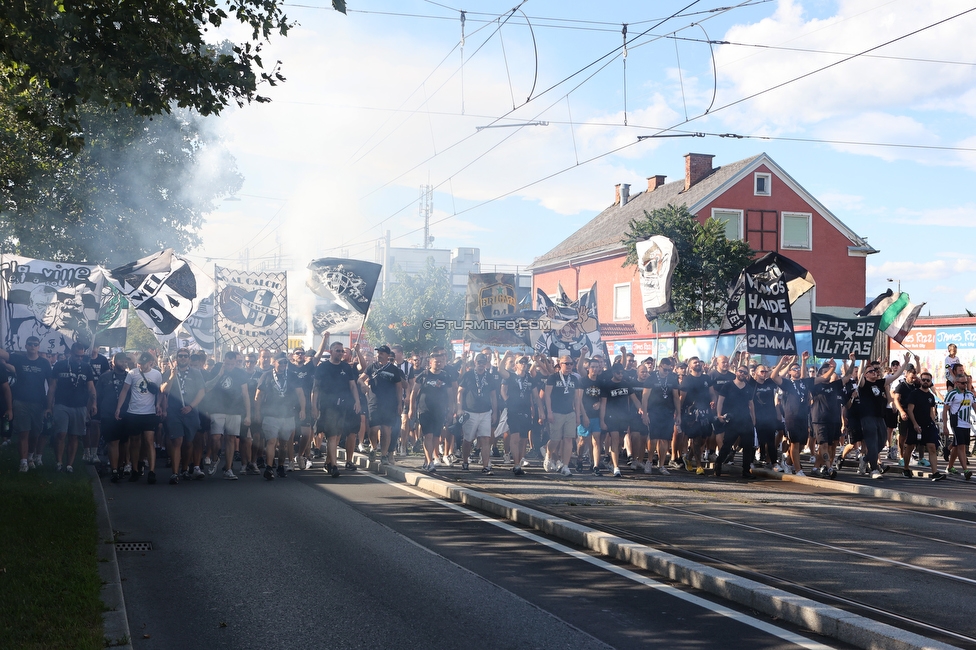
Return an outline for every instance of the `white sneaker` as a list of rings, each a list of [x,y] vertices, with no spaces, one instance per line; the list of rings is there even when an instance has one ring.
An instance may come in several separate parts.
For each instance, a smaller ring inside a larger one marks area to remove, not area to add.
[[[570,476],[572,475],[571,471],[569,467],[565,465],[563,465],[560,471],[561,474],[565,476]]]
[[[511,457],[509,453],[505,452],[503,456],[503,461],[506,465],[507,464],[511,462]]]
[[[238,476],[230,469],[228,469],[223,472],[223,476],[224,480],[238,480]]]
[[[547,457],[543,460],[543,465],[544,471],[548,472],[552,472],[554,469],[552,464],[549,458]]]
[[[796,476],[803,477],[807,476],[806,475],[801,468],[800,470],[798,470],[793,474]]]
[[[621,473],[619,467],[615,467],[613,470],[613,474],[611,474],[615,477],[620,477],[621,475]]]
[[[445,467],[451,468],[456,459],[452,459],[452,456],[447,456],[438,462]]]
[[[530,467],[531,463],[527,459],[523,458],[521,461],[521,466],[524,467]]]
[[[90,458],[90,454],[89,450],[86,449],[83,453],[82,461],[86,463],[88,462]]]
[[[667,467],[669,469],[678,470],[681,468],[681,464],[674,460],[670,461]]]
[[[554,467],[555,467],[555,471],[562,472],[562,471],[565,466],[563,464],[561,460],[557,460]]]
[[[69,473],[73,473],[73,468],[71,465],[67,465],[65,468],[65,472],[71,474]]]
[[[882,477],[882,473],[878,470],[873,470],[871,473],[870,477],[873,479],[881,479]]]
[[[197,480],[202,479],[206,476],[199,466],[195,466],[192,473],[192,477]]]
[[[644,464],[643,470],[645,474],[649,475],[653,473],[653,469],[654,469],[651,463],[647,462],[648,463]],[[663,470],[663,466],[661,469]]]
[[[670,471],[665,467],[660,467],[659,470],[660,474],[665,476],[669,476],[670,475]]]
[[[434,458],[430,464],[429,463],[429,468],[432,470],[436,470],[441,464],[439,460],[435,457]]]
[[[28,460],[24,459],[20,461],[19,472],[24,473],[28,472]]]

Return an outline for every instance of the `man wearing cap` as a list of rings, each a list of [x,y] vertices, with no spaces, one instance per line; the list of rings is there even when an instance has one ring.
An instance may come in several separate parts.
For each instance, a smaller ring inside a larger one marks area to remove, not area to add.
[[[459,382],[457,397],[457,408],[464,413],[465,419],[462,425],[462,469],[468,470],[468,459],[474,442],[477,438],[481,452],[482,474],[492,475],[490,449],[491,434],[498,417],[497,386],[492,374],[488,372],[488,356],[480,352],[475,358],[475,368],[464,373]]]
[[[580,377],[572,371],[575,364],[569,354],[559,358],[558,369],[546,379],[544,398],[550,429],[550,438],[547,446],[546,465],[556,464],[556,470],[567,476],[572,475],[568,465],[570,461],[574,444],[583,415]]]
[[[347,456],[346,468],[352,470],[356,467],[352,462],[355,440],[354,434],[359,430],[361,407],[358,388],[356,382],[357,374],[349,364],[343,361],[344,351],[343,344],[337,341],[332,343],[329,349],[329,358],[315,368],[311,402],[316,433],[323,433],[327,439],[327,455],[325,469],[334,479],[340,476],[337,464],[337,448],[341,441],[345,440]]]
[[[267,460],[264,471],[264,479],[274,480],[275,474],[272,465],[276,445],[281,444],[281,457],[288,456],[292,452],[287,447],[288,441],[293,437],[296,426],[296,414],[299,420],[305,419],[305,409],[306,399],[301,384],[289,370],[289,361],[286,353],[280,352],[275,357],[272,367],[261,375],[256,388],[254,406],[254,420],[260,422],[265,442],[265,456]],[[283,464],[279,464],[279,476],[284,478]]]
[[[46,401],[47,385],[51,378],[51,364],[39,354],[40,339],[34,335],[26,339],[26,353],[16,352],[8,356],[6,351],[0,350],[0,359],[9,360],[9,365],[16,380],[10,389],[12,401],[7,403],[13,407],[5,414],[8,419],[12,418],[12,429],[19,438],[20,462],[20,471],[24,472],[42,465],[41,456],[43,448],[39,443],[39,437],[42,431],[43,417]],[[31,446],[36,451],[30,452]]]
[[[393,352],[389,346],[383,345],[376,348],[377,360],[365,368],[361,378],[369,390],[367,400],[370,417],[370,440],[374,449],[379,449],[380,461],[392,464],[392,456],[390,452],[393,423],[399,422],[403,406],[402,397],[406,380],[403,373],[393,360]]]

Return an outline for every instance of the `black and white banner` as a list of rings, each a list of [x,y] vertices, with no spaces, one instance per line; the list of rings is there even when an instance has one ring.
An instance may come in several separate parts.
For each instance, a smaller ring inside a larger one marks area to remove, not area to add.
[[[382,268],[380,264],[359,260],[339,258],[323,258],[311,261],[308,266],[309,276],[306,284],[311,291],[322,300],[316,303],[312,316],[312,325],[315,333],[320,334],[327,331],[331,333],[350,332],[358,332],[363,326]]]
[[[132,304],[140,318],[157,336],[171,334],[198,309],[200,302],[214,291],[214,284],[210,277],[186,260],[176,255],[170,248],[106,272],[107,278]]]
[[[11,255],[4,255],[0,264],[0,296],[3,308],[0,317],[0,328],[3,334],[3,345],[6,350],[24,351],[27,337],[35,336],[40,339],[40,351],[46,353],[65,353],[75,341],[91,346],[94,342],[104,278],[102,270],[95,266],[46,261]]]
[[[469,273],[466,299],[465,320],[471,323],[482,323],[486,321],[505,321],[516,320],[519,310],[515,275],[504,273]],[[487,328],[479,329],[473,327],[464,330],[463,335],[465,340],[496,346],[513,346],[526,343],[522,333],[514,329],[509,330],[504,328],[494,329]]]
[[[678,254],[672,241],[666,237],[658,235],[647,240],[636,243],[636,250],[640,272],[640,285],[645,315],[649,322],[661,315],[674,311],[671,295],[671,283],[673,274],[678,262]]]
[[[734,323],[738,314],[739,296],[744,296],[745,308],[746,348],[749,353],[772,355],[792,355],[797,353],[796,341],[791,308],[793,302],[814,286],[813,278],[806,269],[791,260],[776,253],[768,253],[745,269],[740,276],[739,282],[730,298],[726,318]]]
[[[116,349],[125,348],[127,337],[128,316],[129,304],[119,291],[108,282],[104,282],[101,293],[101,302],[95,339],[96,345]]]
[[[852,319],[817,313],[811,313],[811,330],[814,356],[823,359],[831,359],[848,358],[852,352],[857,360],[870,360],[872,356],[872,349],[881,319],[880,315]]]
[[[214,299],[212,294],[201,301],[199,307],[181,326],[182,333],[180,336],[189,336],[195,342],[196,346],[205,351],[213,352],[215,347],[214,320]]]
[[[747,294],[757,295],[757,285],[763,283],[771,285],[773,278],[780,278],[783,283],[782,288],[786,288],[783,294],[787,299],[787,304],[792,305],[801,296],[816,285],[812,276],[806,269],[795,262],[776,253],[770,252],[754,262],[744,269],[730,293],[722,323],[719,330],[722,334],[737,330],[747,324]],[[753,282],[749,283],[746,276],[753,276]]]
[[[241,271],[215,266],[215,333],[218,346],[282,349],[287,348],[287,276],[286,272],[270,273]]]

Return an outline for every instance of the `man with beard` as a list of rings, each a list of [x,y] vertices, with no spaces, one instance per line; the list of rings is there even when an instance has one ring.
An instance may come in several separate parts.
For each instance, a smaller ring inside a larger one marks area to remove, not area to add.
[[[264,471],[264,478],[269,481],[276,479],[272,465],[276,447],[280,442],[282,458],[292,452],[286,448],[296,429],[296,414],[300,420],[304,419],[306,399],[301,384],[289,370],[289,361],[286,353],[282,352],[276,356],[273,366],[260,377],[255,393],[254,410],[254,419],[261,423],[265,445],[264,453],[267,460]],[[284,478],[283,465],[279,464],[279,476]]]
[[[910,466],[913,459],[912,452],[919,440],[918,435],[908,414],[908,407],[911,402],[911,396],[920,384],[919,378],[916,367],[911,364],[905,364],[903,380],[896,382],[890,392],[892,405],[897,414],[898,444],[902,457],[898,464],[903,465],[903,475],[907,477],[911,476]],[[920,461],[924,461],[924,454],[920,452]]]
[[[776,384],[770,380],[770,376],[778,374],[786,362],[786,357],[780,357],[776,365],[770,370],[766,365],[760,364],[756,366],[753,377],[754,387],[754,404],[756,419],[756,430],[760,451],[760,460],[764,460],[767,466],[780,471],[776,442],[776,432],[781,420],[775,401],[777,389]]]
[[[723,462],[728,458],[734,445],[738,443],[742,450],[742,477],[746,479],[756,478],[751,471],[750,465],[755,456],[756,418],[754,403],[754,386],[750,381],[747,367],[739,366],[736,370],[734,381],[724,385],[718,398],[717,407],[717,419],[725,425],[726,431],[722,447],[714,466],[716,477],[721,475]]]
[[[736,375],[730,369],[730,361],[728,356],[720,355],[714,359],[714,368],[708,373],[716,394],[720,396],[725,385],[735,380]],[[713,424],[714,437],[709,437],[707,443],[709,451],[709,460],[715,461],[717,452],[723,445],[725,429],[725,424],[716,418]],[[717,404],[713,402],[712,407],[715,411]]]
[[[482,473],[486,475],[492,475],[490,449],[491,434],[498,419],[497,385],[493,375],[488,372],[488,356],[480,352],[475,358],[475,368],[463,374],[459,382],[457,396],[457,408],[464,413],[465,419],[462,425],[462,469],[468,470],[468,460],[473,444],[477,439],[481,451]]]
[[[933,378],[930,372],[922,372],[920,376],[920,384],[911,394],[908,401],[908,415],[916,435],[913,441],[905,443],[905,458],[911,458],[911,454],[914,448],[918,448],[920,457],[927,451],[931,468],[930,477],[932,481],[940,481],[946,479],[946,474],[938,471],[938,461],[937,446],[939,439],[939,430],[935,422],[937,418],[937,398],[932,390]],[[906,476],[912,476],[909,470]]]
[[[643,419],[649,430],[649,456],[645,469],[645,474],[651,474],[651,461],[656,450],[658,457],[658,469],[660,474],[666,475],[670,473],[664,463],[668,445],[672,439],[674,432],[681,427],[680,399],[678,377],[673,373],[674,360],[670,358],[662,358],[658,364],[656,372],[650,373],[644,383],[642,398]]]
[[[828,478],[836,478],[837,468],[834,464],[837,447],[841,434],[843,397],[845,384],[849,379],[854,366],[853,357],[850,364],[845,364],[844,374],[839,378],[836,372],[836,362],[832,359],[822,365],[811,389],[811,415],[813,431],[817,452],[813,475]]]
[[[334,479],[340,476],[337,464],[337,446],[344,441],[347,454],[346,469],[355,469],[352,461],[355,444],[355,434],[359,431],[361,407],[360,397],[356,381],[358,374],[343,358],[345,351],[342,343],[337,341],[330,345],[328,359],[316,366],[312,392],[312,406],[316,433],[324,433],[327,441],[327,453],[325,469]],[[279,467],[279,477],[283,477],[284,473]]]
[[[63,466],[66,472],[71,473],[79,439],[83,439],[86,433],[86,421],[89,416],[93,417],[97,414],[96,397],[94,384],[95,376],[88,359],[86,347],[81,343],[74,343],[71,347],[71,353],[68,358],[55,364],[48,394],[48,410],[53,412],[54,431],[57,435],[56,457],[57,469],[61,472],[66,440],[68,449],[67,463]]]
[[[365,369],[361,378],[370,391],[367,398],[370,420],[370,437],[373,448],[379,450],[380,461],[392,465],[391,441],[393,426],[399,422],[402,410],[403,387],[406,383],[406,379],[398,366],[394,363],[392,350],[389,346],[383,345],[376,348],[377,360]]]
[[[866,452],[866,461],[870,467],[872,479],[881,479],[883,473],[889,468],[880,466],[878,461],[880,449],[887,439],[887,428],[885,420],[885,412],[888,402],[888,389],[892,382],[903,373],[904,365],[900,366],[896,372],[887,377],[881,377],[880,363],[871,363],[866,369],[862,366],[859,381],[858,391],[860,402],[861,424]],[[905,365],[911,359],[911,352],[905,354]]]
[[[805,476],[800,459],[800,453],[809,436],[809,418],[811,399],[811,391],[814,381],[814,377],[804,377],[810,352],[804,351],[801,356],[802,366],[793,355],[777,374],[776,372],[771,378],[780,388],[782,392],[780,400],[785,422],[785,432],[788,443],[788,452],[784,457],[781,467],[785,473],[793,473],[798,476]],[[786,378],[782,377],[785,370]]]
[[[313,384],[316,365],[320,354],[309,354],[301,348],[297,348],[292,351],[292,357],[289,369],[293,376],[295,381],[300,384],[307,402],[305,406],[306,417],[299,422],[296,431],[298,438],[298,454],[295,458],[294,439],[287,442],[288,453],[285,455],[286,469],[290,469],[294,459],[295,469],[301,470],[310,469],[312,465],[310,458],[311,452],[312,422],[310,418],[311,407],[309,403]]]
[[[162,390],[166,397],[167,410],[166,414],[168,437],[167,446],[172,462],[172,473],[169,482],[173,486],[179,483],[184,440],[192,441],[200,429],[200,415],[198,408],[205,395],[204,379],[199,369],[190,367],[190,352],[183,348],[176,355],[177,364],[168,381],[163,385]],[[201,478],[203,474],[197,465],[194,474]]]
[[[431,473],[436,472],[439,465],[437,458],[437,444],[447,423],[453,419],[457,386],[457,377],[452,368],[446,365],[447,355],[444,347],[435,347],[428,359],[429,368],[416,375],[411,393],[408,414],[410,421],[417,417],[420,426],[425,458],[422,469]]]
[[[691,441],[692,450],[690,458],[686,456],[684,461],[687,472],[694,466],[697,475],[704,475],[705,471],[702,462],[703,445],[712,432],[713,413],[711,404],[717,401],[717,396],[711,379],[703,373],[704,367],[699,357],[691,357],[688,361],[687,373],[680,379],[681,399],[681,421],[685,433]]]
[[[0,358],[8,360],[15,380],[10,390],[12,399],[12,429],[19,437],[20,463],[20,471],[24,472],[42,465],[43,442],[40,438],[43,428],[43,418],[46,401],[47,386],[51,378],[51,366],[47,359],[39,354],[40,338],[32,336],[26,339],[26,353],[14,353],[8,356],[6,351],[0,350]],[[36,451],[30,452],[31,446]]]

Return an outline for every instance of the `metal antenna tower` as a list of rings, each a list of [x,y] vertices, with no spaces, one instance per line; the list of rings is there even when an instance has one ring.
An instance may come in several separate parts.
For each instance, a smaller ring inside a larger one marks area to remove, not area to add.
[[[429,227],[433,206],[433,201],[432,186],[428,184],[420,187],[419,213],[424,221],[424,228],[423,249],[430,249],[433,239],[430,235]]]

